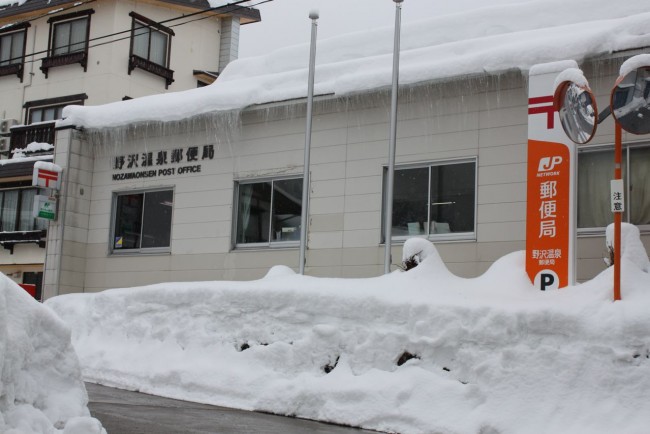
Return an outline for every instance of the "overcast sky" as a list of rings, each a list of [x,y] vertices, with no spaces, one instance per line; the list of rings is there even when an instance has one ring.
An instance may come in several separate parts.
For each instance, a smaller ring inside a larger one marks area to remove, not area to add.
[[[325,38],[340,34],[366,30],[378,27],[393,26],[395,18],[395,4],[393,0],[275,0],[256,6],[261,12],[263,22],[242,26],[240,38],[240,57],[248,57],[264,54],[276,48],[310,42],[311,21],[308,17],[311,10],[318,9],[320,16],[318,23],[318,39]],[[526,0],[445,0],[404,0],[402,4],[402,22],[406,23],[424,18],[430,17],[493,5],[528,1]],[[250,2],[253,6],[263,0],[254,0]]]

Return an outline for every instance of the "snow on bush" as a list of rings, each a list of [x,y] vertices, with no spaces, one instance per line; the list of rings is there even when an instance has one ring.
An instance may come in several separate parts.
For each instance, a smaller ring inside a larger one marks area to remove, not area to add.
[[[29,296],[25,291],[0,272],[0,432],[4,434],[106,434],[99,422],[89,416],[87,405],[88,398],[81,377],[79,362],[70,341],[70,331],[56,315]]]
[[[364,279],[319,278],[297,275],[285,266],[274,268],[259,281],[174,283],[110,290],[95,294],[72,294],[53,298],[46,303],[71,325],[74,344],[80,357],[85,377],[90,381],[187,400],[295,416],[399,433],[620,433],[639,434],[647,432],[650,409],[650,276],[638,267],[628,254],[623,255],[623,301],[612,303],[612,268],[608,268],[590,282],[560,290],[543,292],[535,290],[525,274],[523,251],[504,256],[479,278],[463,279],[448,271],[431,242],[420,240],[406,242],[407,255],[418,255],[419,265],[413,270]]]

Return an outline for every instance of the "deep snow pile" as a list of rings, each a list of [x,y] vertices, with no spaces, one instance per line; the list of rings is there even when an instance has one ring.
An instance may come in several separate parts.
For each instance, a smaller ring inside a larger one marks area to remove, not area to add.
[[[536,64],[568,59],[579,60],[628,49],[647,47],[650,43],[650,11],[647,0],[626,0],[615,5],[609,0],[532,0],[515,4],[491,6],[463,13],[438,16],[402,25],[400,64],[400,84],[404,85],[476,74],[499,73],[514,69],[525,71]],[[229,64],[212,85],[197,89],[151,96],[99,106],[67,106],[63,112],[64,119],[58,125],[74,125],[91,129],[101,129],[142,122],[175,121],[210,112],[237,110],[253,105],[306,97],[309,59],[309,35],[307,31],[303,44],[281,48],[259,57],[240,59]],[[318,41],[314,90],[316,95],[342,96],[390,86],[392,80],[393,20],[391,16],[386,19],[386,26],[373,31],[351,33]]]
[[[106,434],[98,420],[90,417],[87,405],[88,398],[81,377],[79,362],[71,344],[69,328],[47,308],[38,303],[6,276],[0,273],[0,432],[4,434]]]
[[[635,248],[623,253],[623,301],[612,303],[612,268],[582,285],[552,292],[534,291],[524,272],[522,251],[501,258],[481,277],[467,280],[450,274],[430,242],[410,239],[403,250],[409,255],[418,254],[419,267],[371,279],[331,279],[300,276],[284,266],[274,267],[264,279],[250,282],[169,283],[144,287],[111,290],[96,294],[72,294],[53,298],[47,302],[72,328],[74,345],[80,357],[86,380],[188,400],[303,417],[399,433],[647,433],[650,408],[650,276],[630,260],[630,255],[647,255]]]

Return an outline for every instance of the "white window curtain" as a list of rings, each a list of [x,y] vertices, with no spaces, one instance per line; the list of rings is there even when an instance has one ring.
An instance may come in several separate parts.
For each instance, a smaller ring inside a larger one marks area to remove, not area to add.
[[[34,198],[36,194],[36,189],[31,189],[29,190],[22,190],[22,195],[19,219],[19,229],[17,230],[26,231],[33,230],[34,228],[33,206]]]
[[[17,210],[18,205],[19,191],[17,190],[10,191],[4,191],[4,198],[2,206],[2,231],[5,232],[16,231],[16,220],[18,209]]]
[[[10,60],[12,56],[12,52],[11,48],[12,42],[12,35],[7,35],[3,36],[0,36],[0,66],[11,64]]]
[[[614,173],[614,154],[612,150],[596,151],[580,152],[578,159],[578,228],[599,228],[606,227],[613,219],[609,198],[610,182]]]
[[[630,149],[630,173],[629,202],[630,222],[636,225],[650,225],[650,195],[647,193],[650,192],[650,147],[645,147],[641,148],[634,148]]]
[[[151,47],[150,56],[149,60],[152,62],[162,66],[166,66],[167,44],[167,35],[152,29],[151,32]]]
[[[149,29],[141,24],[135,21],[134,28],[133,54],[146,59],[148,58],[149,34]]]
[[[82,51],[85,49],[85,45],[87,33],[87,26],[88,20],[84,18],[84,19],[72,21],[71,26],[70,45],[69,52],[73,52]]]
[[[59,55],[68,53],[69,49],[68,45],[70,40],[70,22],[66,23],[62,23],[55,26],[54,33],[54,46],[53,55]]]
[[[11,59],[8,63],[13,64],[22,63],[23,59],[24,49],[24,44],[25,32],[13,33],[11,38],[12,42],[11,53]]]

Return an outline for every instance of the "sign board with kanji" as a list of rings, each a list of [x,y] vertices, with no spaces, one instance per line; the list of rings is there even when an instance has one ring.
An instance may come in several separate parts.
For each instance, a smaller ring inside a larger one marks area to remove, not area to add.
[[[55,164],[47,162],[39,162],[34,163],[32,185],[37,187],[48,188],[60,191],[62,174],[62,168]]]
[[[531,69],[529,81],[527,188],[526,240],[526,272],[536,288],[542,290],[557,289],[574,283],[575,272],[574,260],[575,238],[575,145],[567,136],[554,107],[554,93],[555,79],[565,68],[578,66],[572,61],[537,66]]]
[[[611,211],[614,213],[622,213],[625,211],[624,206],[624,185],[622,179],[615,179],[610,181],[610,187]]]

